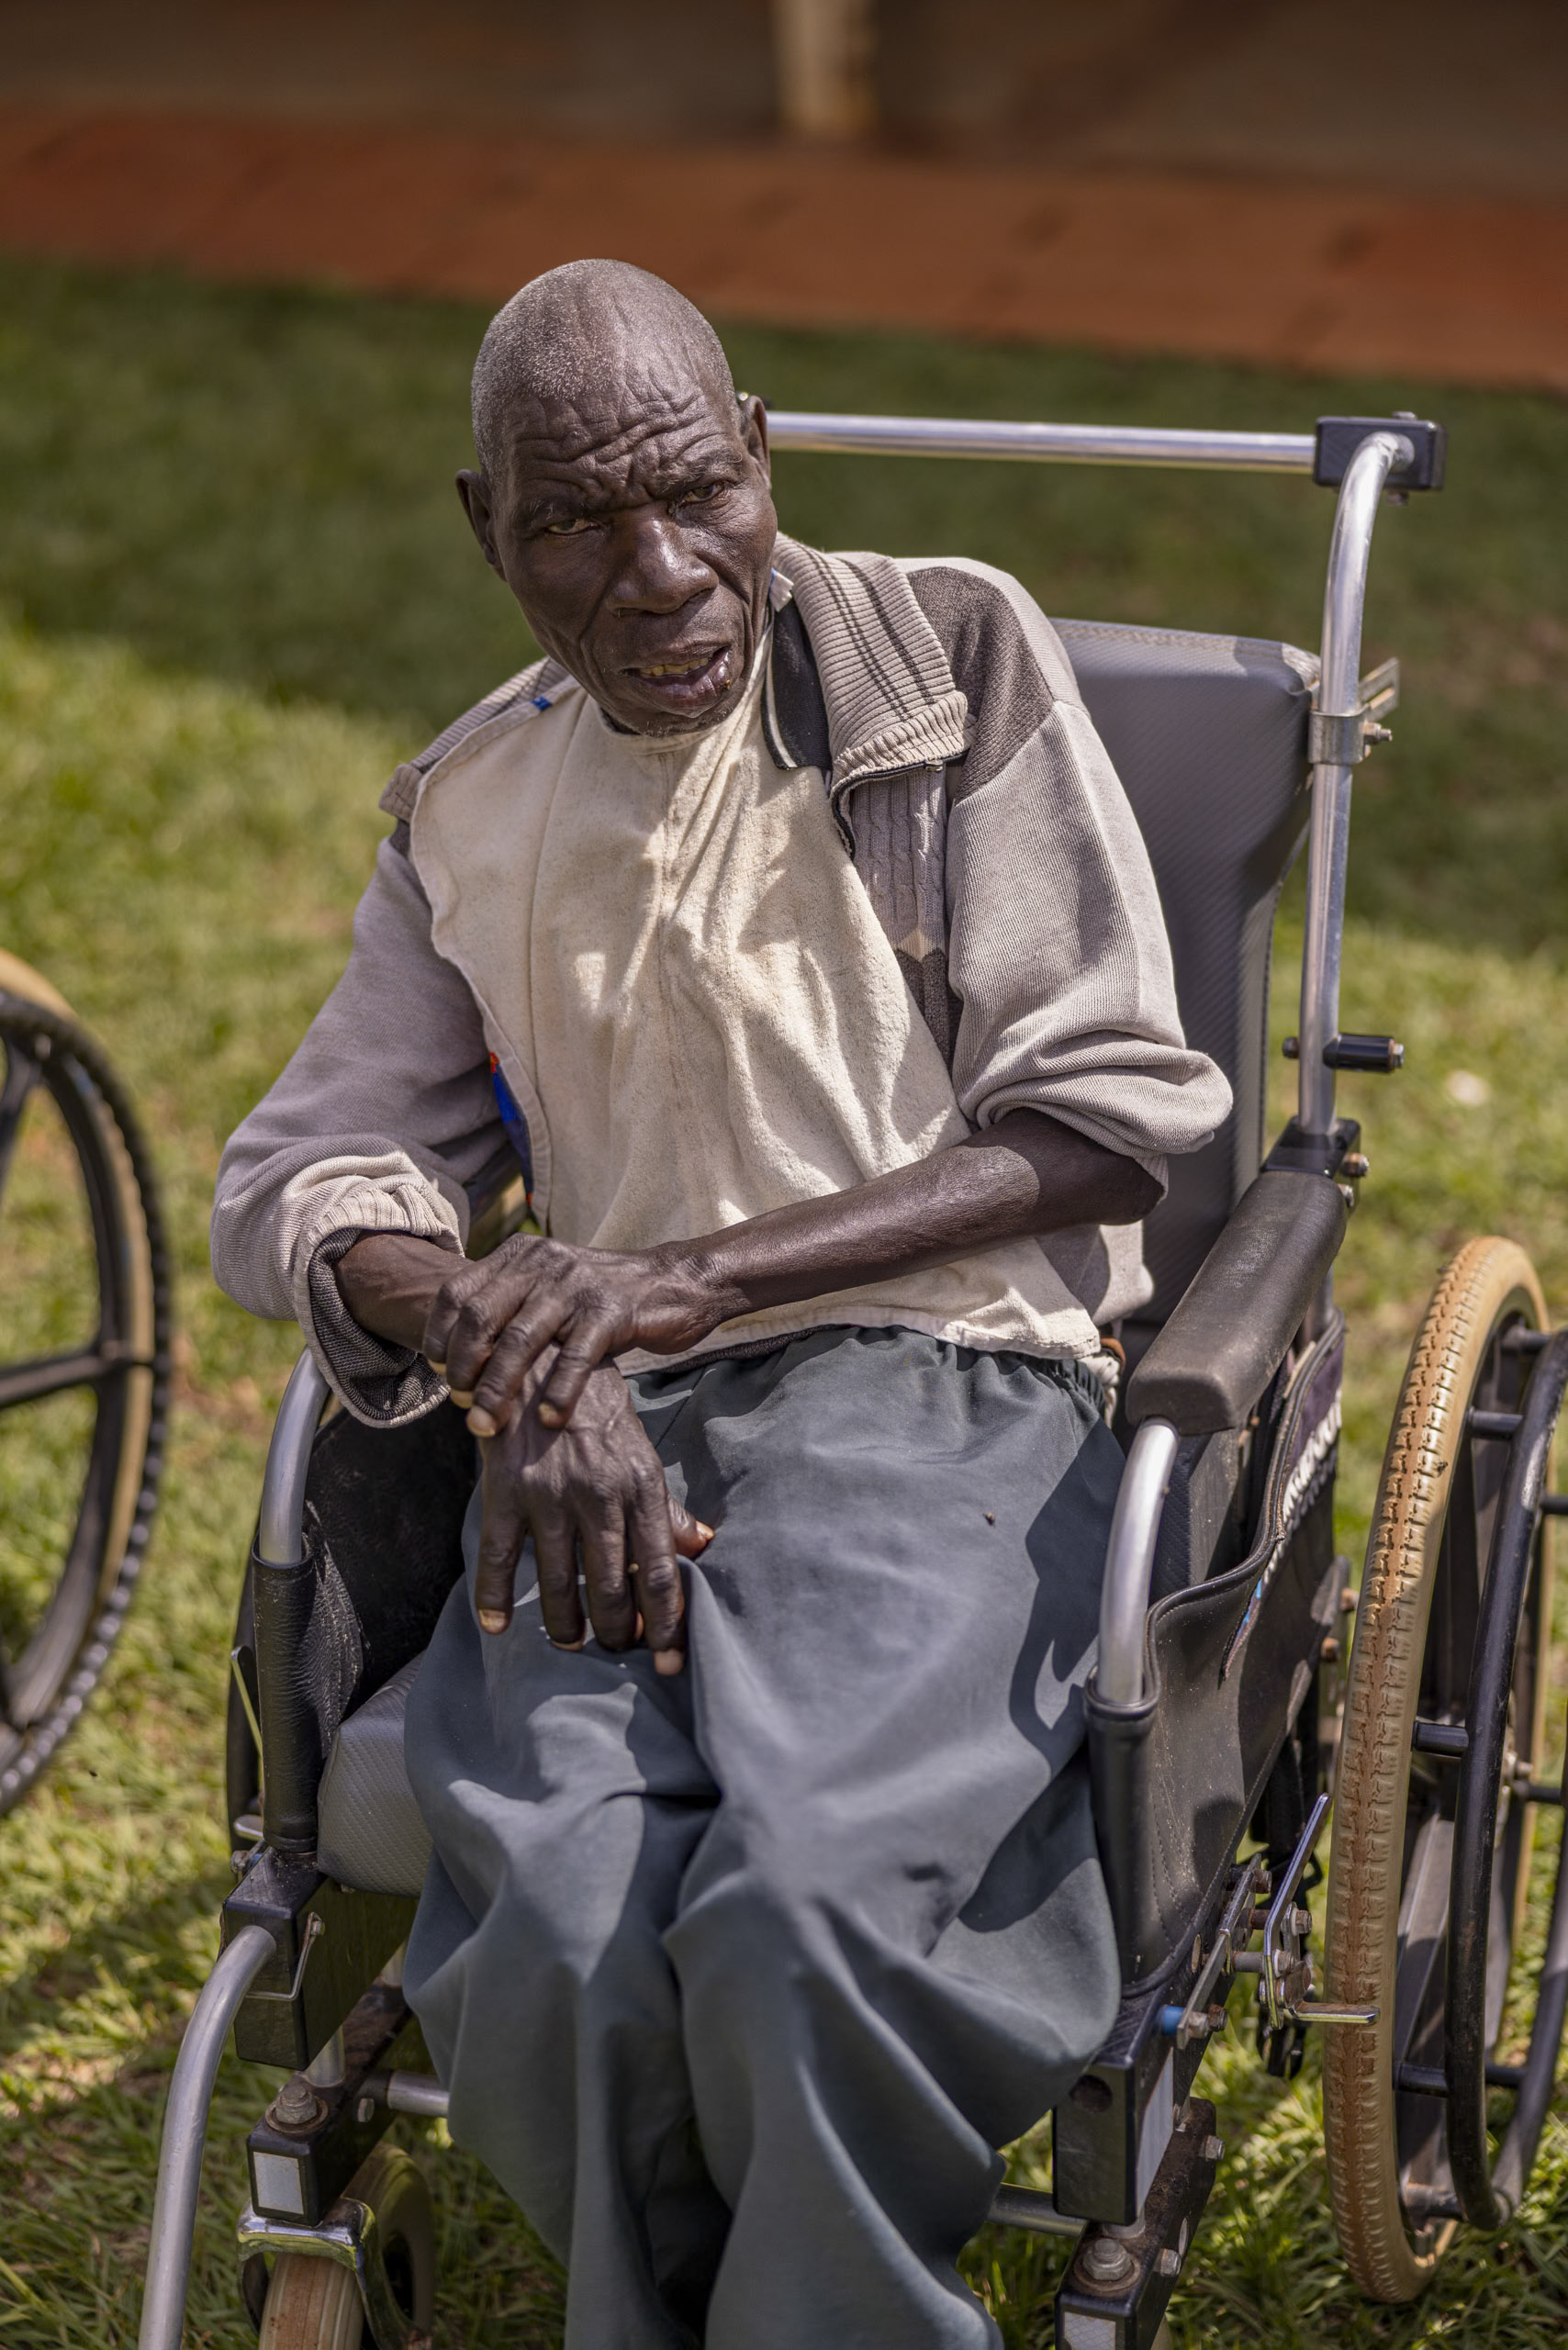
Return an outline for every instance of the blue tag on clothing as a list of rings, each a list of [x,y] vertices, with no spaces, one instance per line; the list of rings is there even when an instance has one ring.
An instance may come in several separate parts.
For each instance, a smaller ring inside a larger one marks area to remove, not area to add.
[[[531,1142],[527,1122],[507,1083],[495,1055],[491,1053],[489,1060],[493,1090],[504,1128],[521,1165],[526,1196],[532,1199],[532,1181]]]

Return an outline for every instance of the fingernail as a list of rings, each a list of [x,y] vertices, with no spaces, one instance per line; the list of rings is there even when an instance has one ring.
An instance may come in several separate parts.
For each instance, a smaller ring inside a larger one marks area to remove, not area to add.
[[[542,1402],[538,1407],[538,1416],[543,1425],[554,1428],[558,1428],[566,1425],[565,1417],[559,1407],[552,1404]]]
[[[427,1358],[431,1369],[439,1377],[444,1378],[446,1374],[446,1365],[444,1360],[438,1360],[433,1358]]]
[[[510,1617],[506,1610],[481,1608],[477,1611],[480,1627],[487,1634],[498,1634],[505,1632],[509,1628]]]
[[[713,1539],[715,1529],[701,1521],[697,1521],[697,1530],[705,1541]]]
[[[680,1673],[684,1667],[685,1660],[684,1651],[655,1651],[654,1660],[656,1673],[666,1677]]]
[[[466,1409],[472,1404],[473,1399],[472,1391],[461,1391],[454,1387],[451,1391],[450,1400],[461,1409]]]
[[[475,1406],[468,1410],[466,1426],[472,1433],[480,1438],[491,1438],[497,1433],[498,1425],[490,1412],[484,1407]]]

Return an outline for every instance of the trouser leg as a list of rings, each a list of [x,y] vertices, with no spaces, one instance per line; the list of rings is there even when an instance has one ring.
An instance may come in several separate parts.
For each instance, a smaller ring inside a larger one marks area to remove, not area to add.
[[[542,1642],[532,1601],[501,1642],[482,1641],[463,1593],[449,1606],[410,1703],[409,1762],[438,1852],[409,1952],[409,1991],[452,2094],[454,2134],[480,2151],[569,2267],[569,2350],[674,2350],[708,2296],[706,2350],[978,2350],[996,2336],[954,2266],[1000,2172],[994,2151],[1061,2096],[1108,2029],[1117,1993],[1114,1940],[1090,1826],[1081,1706],[1119,1456],[1085,1396],[1014,1359],[969,1356],[905,1333],[823,1333],[769,1358],[639,1382],[639,1407],[675,1486],[720,1533],[689,1576],[691,1662],[685,1676],[661,1682],[644,1657],[562,1656]]]
[[[954,2265],[1001,2176],[995,2151],[1061,2096],[1109,2029],[1118,1988],[1114,1938],[1093,1843],[1081,1711],[1119,1455],[1086,1398],[1032,1369],[888,1335],[823,1348],[758,1398],[757,1377],[705,1382],[676,1438],[693,1506],[724,1511],[720,1533],[690,1589],[695,1738],[723,1797],[682,1882],[678,1916],[665,1939],[678,1981],[698,2125],[714,2182],[734,2213],[709,2312],[707,2350],[981,2350],[998,2336]]]
[[[536,1596],[525,1599],[500,1639],[479,1635],[466,1585],[454,1592],[410,1695],[407,1742],[411,1777],[437,1846],[409,1945],[405,1983],[450,2097],[453,2136],[481,2154],[568,2270],[567,2350],[670,2350],[697,2342],[727,2217],[706,2173],[696,2134],[674,1975],[660,1937],[674,1916],[679,1882],[710,1815],[715,1790],[690,1740],[688,1686],[659,1681],[645,1655],[616,1660],[595,1648],[569,1655],[551,1649],[540,1631]]]

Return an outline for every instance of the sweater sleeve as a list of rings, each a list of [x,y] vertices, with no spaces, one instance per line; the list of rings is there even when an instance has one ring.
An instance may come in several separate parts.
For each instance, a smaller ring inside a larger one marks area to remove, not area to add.
[[[212,1270],[230,1297],[257,1315],[297,1320],[335,1393],[358,1418],[392,1426],[431,1409],[447,1391],[419,1356],[364,1333],[342,1307],[333,1268],[354,1238],[370,1232],[408,1232],[461,1254],[469,1222],[466,1189],[507,1147],[479,1013],[465,980],[432,947],[430,908],[408,858],[391,840],[382,843],[373,877],[357,911],[350,963],[282,1074],[230,1138],[219,1167],[211,1232]]]
[[[1044,1111],[1142,1165],[1163,1183],[1168,1158],[1193,1150],[1214,1136],[1230,1111],[1229,1085],[1213,1060],[1186,1046],[1177,1006],[1170,947],[1148,852],[1122,786],[1085,710],[1056,632],[1016,581],[980,565],[950,563],[918,569],[911,583],[946,645],[971,708],[971,746],[950,788],[946,856],[949,980],[960,1010],[952,1066],[956,1094],[967,1118],[983,1127],[1018,1106]]]

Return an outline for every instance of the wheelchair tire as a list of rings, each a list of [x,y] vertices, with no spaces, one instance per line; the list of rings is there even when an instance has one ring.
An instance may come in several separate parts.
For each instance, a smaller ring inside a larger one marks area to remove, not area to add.
[[[21,1341],[24,1359],[0,1365],[0,1424],[26,1485],[28,1450],[12,1433],[28,1426],[7,1416],[77,1390],[92,1393],[91,1423],[71,1440],[69,1531],[45,1520],[29,1540],[30,1503],[9,1516],[6,1555],[0,1561],[0,1814],[24,1795],[77,1718],[105,1665],[131,1597],[155,1511],[166,1431],[172,1319],[170,1274],[156,1184],[140,1125],[106,1058],[56,991],[17,958],[0,953],[0,1214],[9,1204],[19,1219],[14,1231],[0,1224],[0,1261],[17,1269],[19,1320],[39,1326]],[[72,1313],[91,1301],[92,1335],[70,1326],[63,1348],[50,1327],[50,1297],[25,1288],[29,1248],[41,1256],[44,1291],[54,1281]],[[82,1237],[73,1241],[66,1227],[79,1202]]]
[[[1487,1810],[1486,1845],[1498,1830],[1484,1889],[1455,1900],[1454,1856],[1466,1782],[1480,1765],[1461,1756],[1473,1665],[1488,1631],[1501,1640],[1510,1747],[1520,1766],[1542,1756],[1551,1629],[1550,1555],[1541,1522],[1525,1530],[1533,1561],[1507,1627],[1490,1624],[1506,1595],[1485,1581],[1496,1521],[1507,1505],[1509,1447],[1472,1427],[1469,1412],[1514,1413],[1536,1361],[1512,1340],[1546,1324],[1542,1292],[1528,1257],[1509,1240],[1473,1240],[1448,1265],[1432,1297],[1407,1366],[1381,1480],[1356,1617],[1338,1763],[1325,1943],[1327,1999],[1380,2008],[1376,2024],[1324,2031],[1324,2115],[1327,2174],[1337,2233],[1352,2278],[1372,2299],[1406,2303],[1421,2291],[1450,2243],[1462,2209],[1459,2116],[1438,2084],[1453,2076],[1456,2020],[1448,2013],[1454,1964],[1450,1927],[1481,1938],[1484,2015],[1469,2019],[1477,2112],[1483,2113],[1484,2067],[1497,2042],[1531,1865],[1533,1807],[1503,1785],[1501,1733],[1493,1785],[1469,1791]],[[1450,1749],[1413,1748],[1417,1718],[1450,1732]]]
[[[373,2318],[368,2324],[354,2272],[334,2259],[312,2254],[285,2254],[278,2258],[266,2291],[260,2333],[261,2350],[358,2350],[362,2341],[369,2350],[429,2350],[433,2318],[436,2265],[433,2206],[423,2175],[405,2151],[383,2141],[346,2188],[342,2201],[362,2203],[373,2217],[363,2236],[366,2265],[365,2293]]]
[[[358,2350],[364,2339],[364,2314],[357,2282],[352,2270],[329,2258],[288,2253],[278,2258],[266,2294],[260,2336],[261,2350]]]

